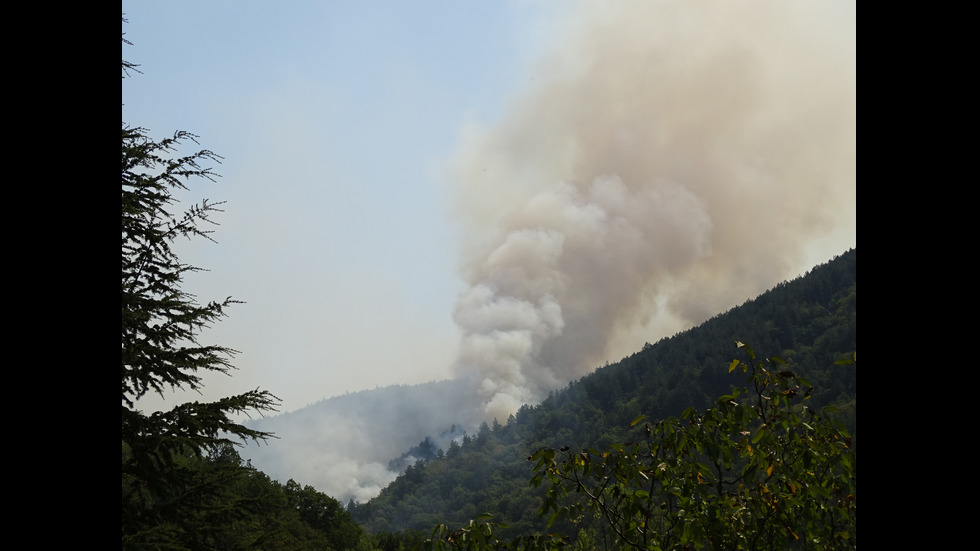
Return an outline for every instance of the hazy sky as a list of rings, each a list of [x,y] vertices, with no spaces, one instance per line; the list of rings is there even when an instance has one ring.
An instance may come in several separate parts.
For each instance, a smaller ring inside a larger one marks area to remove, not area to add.
[[[224,156],[217,183],[198,181],[185,199],[226,201],[214,239],[181,244],[182,260],[209,269],[185,283],[202,300],[243,299],[202,340],[238,349],[233,376],[208,377],[202,400],[263,388],[282,398],[284,412],[345,392],[398,383],[410,384],[452,377],[486,348],[485,325],[508,305],[532,304],[523,314],[558,318],[540,334],[585,344],[574,332],[601,334],[604,343],[587,351],[588,368],[613,360],[715,314],[856,245],[855,104],[855,25],[853,2],[801,2],[791,10],[769,1],[750,8],[690,9],[677,2],[622,2],[614,9],[557,0],[472,1],[123,1],[124,58],[143,71],[122,80],[123,121],[160,138],[182,129],[199,135],[201,146]],[[577,298],[602,279],[565,280],[594,266],[599,251],[608,259],[645,255],[611,280],[634,294],[603,297],[603,304],[638,304],[647,309],[622,318]],[[532,345],[537,364],[580,353],[559,341]],[[600,219],[625,221],[602,242],[575,237]],[[610,317],[606,333],[575,324],[577,312]],[[512,283],[513,268],[538,265],[534,289]],[[640,245],[616,258],[616,246],[638,236]],[[714,277],[749,282],[721,290]],[[488,385],[486,400],[516,382]],[[640,220],[653,211],[661,223],[655,227]],[[534,384],[547,385],[562,376],[547,374]],[[525,384],[531,372],[510,373]]]

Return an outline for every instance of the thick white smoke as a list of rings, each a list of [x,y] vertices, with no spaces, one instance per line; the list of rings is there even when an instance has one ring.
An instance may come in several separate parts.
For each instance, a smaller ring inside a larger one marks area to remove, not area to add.
[[[243,456],[265,473],[283,483],[291,478],[303,485],[309,484],[344,503],[351,499],[363,503],[374,497],[395,478],[403,468],[414,461],[409,457],[396,466],[391,463],[428,436],[434,439],[453,425],[475,426],[473,417],[466,414],[472,401],[459,381],[443,381],[410,386],[391,386],[334,397],[286,414],[248,421],[248,426],[275,433],[276,437],[262,445],[249,444],[243,451]],[[449,443],[436,441],[445,450]]]
[[[556,51],[538,66],[531,90],[519,97],[501,120],[487,127],[469,129],[452,173],[466,233],[464,274],[470,286],[460,299],[453,316],[464,334],[455,373],[472,381],[483,399],[485,418],[504,418],[522,404],[539,401],[552,389],[586,373],[612,354],[634,352],[645,341],[662,337],[653,328],[683,330],[809,268],[801,264],[806,247],[831,231],[855,227],[855,26],[853,2],[686,2],[668,1],[586,3],[568,25]]]
[[[452,315],[463,333],[452,386],[385,389],[334,399],[296,415],[272,418],[263,426],[282,437],[252,455],[265,472],[307,483],[343,500],[366,501],[397,475],[386,463],[425,437],[457,423],[472,431],[481,420],[502,422],[522,404],[539,402],[548,392],[596,368],[728,309],[856,245],[856,179],[855,6],[848,0],[655,0],[582,3],[554,38],[555,50],[541,62],[500,120],[467,129],[450,170],[462,235],[462,273],[468,285]],[[813,261],[809,248],[832,233],[840,246]]]
[[[621,315],[634,310],[638,294],[652,278],[666,276],[665,267],[678,263],[692,263],[710,254],[711,221],[702,201],[678,184],[662,180],[630,190],[616,175],[599,176],[582,190],[570,184],[558,183],[537,193],[513,219],[514,228],[504,235],[499,245],[473,270],[473,284],[456,305],[455,320],[464,332],[458,365],[464,377],[479,374],[478,391],[486,403],[485,416],[504,420],[522,404],[540,401],[541,394],[588,370],[597,350],[604,350],[609,331],[597,330],[614,325]],[[473,365],[479,370],[465,371]]]

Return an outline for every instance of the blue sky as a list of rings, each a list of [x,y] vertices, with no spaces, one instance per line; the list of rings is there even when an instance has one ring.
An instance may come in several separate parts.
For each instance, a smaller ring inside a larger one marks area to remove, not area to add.
[[[450,315],[461,285],[456,271],[457,242],[453,237],[442,168],[466,123],[494,118],[521,83],[548,30],[556,2],[481,2],[179,1],[125,1],[123,32],[133,46],[123,46],[123,59],[139,64],[141,72],[123,80],[123,120],[161,138],[179,129],[198,134],[201,146],[224,156],[217,183],[198,181],[184,199],[226,201],[213,235],[218,243],[183,243],[185,260],[210,270],[193,277],[188,283],[203,301],[231,295],[244,301],[207,334],[212,341],[240,350],[233,376],[208,379],[204,399],[262,387],[282,397],[284,410],[292,410],[325,397],[379,385],[420,382],[448,377],[458,335]]]
[[[642,189],[634,180],[649,176],[649,167],[626,167],[596,152],[573,164],[565,158],[591,143],[579,134],[601,137],[600,144],[652,136],[675,145],[699,131],[723,137],[728,128],[647,130],[685,108],[653,113],[641,98],[663,93],[646,89],[671,78],[692,79],[663,100],[721,105],[717,98],[698,98],[716,85],[694,80],[700,52],[733,33],[739,22],[670,1],[648,3],[661,10],[632,17],[622,3],[608,13],[593,5],[583,11],[577,2],[515,0],[490,2],[156,1],[123,1],[124,57],[143,71],[122,80],[123,120],[161,138],[179,129],[199,134],[201,146],[224,156],[217,183],[199,181],[181,199],[226,201],[212,242],[182,243],[183,260],[210,270],[190,277],[186,285],[204,301],[232,296],[242,301],[204,339],[239,350],[232,377],[208,377],[202,399],[208,400],[261,387],[281,397],[285,412],[334,395],[396,383],[413,384],[452,376],[462,332],[452,320],[467,289],[482,284],[478,256],[499,246],[482,240],[522,231],[506,224],[547,189],[522,183],[532,174],[546,183],[580,176],[586,182],[610,170],[627,181],[624,193],[672,195],[705,206],[693,211],[705,217],[704,258],[674,259],[652,295],[647,281],[629,301],[674,312],[658,322],[649,312],[630,312],[638,330],[621,332],[624,319],[611,320],[620,347],[602,350],[609,361],[740,302],[856,244],[856,179],[852,146],[855,60],[853,7],[845,1],[828,4],[841,13],[818,14],[820,2],[790,14],[832,63],[813,60],[813,81],[834,93],[832,101],[804,93],[796,103],[777,97],[778,109],[732,118],[757,128],[799,114],[798,133],[840,118],[843,130],[827,130],[827,141],[770,157],[758,152],[793,145],[786,132],[742,135],[753,164],[726,170],[730,178],[784,179],[817,158],[833,188],[771,186],[761,198],[786,193],[776,208],[785,210],[785,236],[742,227],[725,212],[752,209],[731,204],[732,189],[709,185],[724,168],[701,171],[678,167],[689,159],[665,149],[664,159],[681,159],[653,181],[691,179]],[[654,66],[649,76],[634,62],[626,72],[601,75],[603,63],[593,63],[607,48],[625,60],[635,51],[693,57],[683,64]],[[781,7],[748,15],[746,31],[730,41],[796,40],[777,33],[788,10]],[[776,255],[780,257],[765,277],[751,272],[742,284],[719,290],[710,273],[734,278]],[[780,66],[781,45],[762,44],[755,60],[731,67]],[[617,36],[647,32],[671,37],[671,41],[641,41],[617,50]],[[768,241],[758,251],[734,253],[724,236]],[[736,146],[691,155],[694,164],[743,154]],[[635,84],[636,98],[624,100],[619,89],[591,88],[592,83]],[[807,104],[841,111],[810,119]],[[704,283],[701,293],[680,289],[679,280]],[[689,315],[663,305],[680,301],[699,313]],[[584,183],[565,199],[590,200]],[[652,231],[657,237],[681,230],[677,223]],[[637,116],[623,119],[623,106],[635,106]],[[576,175],[569,166],[598,168]],[[501,178],[479,180],[489,169]],[[724,94],[734,106],[743,96]],[[575,276],[562,264],[561,277]]]

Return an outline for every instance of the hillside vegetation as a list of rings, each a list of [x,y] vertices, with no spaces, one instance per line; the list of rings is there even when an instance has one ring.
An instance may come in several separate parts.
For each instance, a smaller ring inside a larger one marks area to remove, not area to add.
[[[393,469],[409,458],[423,458],[407,466],[377,497],[361,504],[351,500],[347,506],[312,486],[290,480],[282,484],[241,458],[230,443],[215,447],[203,457],[189,451],[176,455],[167,473],[173,480],[166,492],[148,489],[127,506],[125,496],[132,485],[124,475],[124,517],[139,525],[138,541],[125,535],[123,548],[159,548],[155,542],[167,542],[174,549],[349,549],[395,551],[427,547],[435,549],[497,549],[502,541],[514,549],[704,548],[706,537],[711,546],[760,549],[849,548],[855,545],[856,370],[854,364],[839,365],[841,359],[856,360],[856,251],[854,249],[691,330],[643,347],[644,349],[561,388],[539,405],[524,407],[502,422],[485,423],[473,435],[451,425],[390,459]],[[682,459],[675,443],[702,446],[694,437],[701,426],[741,419],[728,427],[747,435],[755,411],[764,410],[743,399],[741,405],[724,410],[746,383],[744,364],[732,360],[744,354],[735,341],[750,343],[761,354],[785,359],[785,372],[766,374],[778,382],[770,414],[779,415],[783,427],[804,427],[815,438],[767,441],[765,430],[739,444],[757,452],[754,457],[725,458],[723,445]],[[767,486],[741,484],[746,472],[755,468],[755,476],[778,478],[783,503],[794,499],[802,506],[771,508],[785,519],[763,525],[752,523],[769,511]],[[786,449],[810,461],[810,455],[833,459],[833,477],[822,468],[778,466],[767,461]],[[741,516],[726,516],[714,524],[682,522],[685,531],[673,530],[671,523],[693,509],[706,518],[719,511],[739,510]],[[808,413],[799,415],[787,399],[780,406],[778,397],[793,396],[806,380]],[[812,412],[832,404],[846,431],[836,432]],[[637,488],[630,482],[665,468],[657,492]],[[697,486],[703,470],[706,480],[718,480],[718,499],[704,500]],[[701,467],[729,463],[737,475],[734,485]],[[818,545],[796,539],[812,535],[806,526],[815,526],[834,541]],[[798,534],[786,527],[798,520],[797,511],[809,511],[804,534]],[[671,470],[651,462],[661,456],[677,458]],[[652,516],[646,505],[655,501],[664,509]],[[584,496],[601,496],[592,510]],[[123,464],[131,461],[124,441]],[[600,520],[600,513],[611,513],[611,522]],[[765,541],[744,538],[765,536]]]
[[[856,367],[835,365],[838,360],[854,357],[856,349],[856,250],[852,249],[791,282],[786,282],[755,298],[690,330],[645,346],[641,351],[569,384],[537,406],[526,405],[508,419],[482,425],[476,433],[464,435],[443,451],[423,440],[412,454],[421,458],[370,502],[348,505],[353,518],[370,532],[396,534],[417,540],[420,532],[428,533],[436,525],[460,526],[486,512],[503,525],[502,534],[510,536],[544,531],[548,520],[538,515],[546,496],[546,488],[528,485],[534,465],[527,460],[542,448],[601,449],[628,440],[630,423],[640,415],[653,420],[681,414],[687,408],[707,409],[736,385],[745,385],[744,375],[729,373],[728,367],[737,354],[735,341],[749,342],[757,352],[782,358],[796,375],[813,385],[808,405],[814,409],[833,404],[856,449]],[[551,529],[574,533],[575,527],[568,521]]]

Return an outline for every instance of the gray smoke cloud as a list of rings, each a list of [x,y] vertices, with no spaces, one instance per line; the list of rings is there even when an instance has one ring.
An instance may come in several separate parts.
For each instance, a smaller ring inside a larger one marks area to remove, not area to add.
[[[350,499],[363,503],[374,497],[417,458],[409,457],[394,461],[428,436],[439,448],[448,449],[450,442],[440,438],[440,434],[455,425],[461,428],[474,426],[474,418],[470,415],[472,400],[460,381],[446,381],[409,385],[395,385],[338,396],[315,403],[296,411],[249,421],[245,424],[256,429],[275,433],[276,437],[260,445],[248,444],[241,454],[263,472],[283,483],[291,478],[303,485],[310,485],[345,503]]]
[[[387,463],[425,437],[457,423],[472,431],[482,420],[503,422],[523,404],[536,404],[552,391],[598,367],[724,311],[856,245],[856,91],[855,8],[852,1],[658,1],[584,2],[566,20],[552,50],[529,76],[527,88],[511,101],[498,121],[466,128],[450,171],[456,213],[460,221],[462,278],[468,283],[452,314],[462,333],[453,381],[414,387],[380,389],[332,399],[295,413],[264,420],[258,425],[281,438],[250,453],[259,468],[277,478],[294,478],[340,499],[368,500],[399,474]],[[833,235],[832,249],[813,261],[811,245]]]
[[[611,354],[634,352],[645,341],[660,337],[653,328],[683,330],[803,272],[806,248],[826,233],[855,226],[856,162],[855,20],[853,3],[760,1],[746,2],[700,2],[658,1],[587,3],[566,24],[558,48],[536,68],[530,90],[516,98],[509,111],[494,125],[469,128],[452,172],[465,238],[463,274],[470,287],[461,297],[453,315],[463,334],[455,374],[474,383],[484,403],[484,417],[504,419],[523,403],[537,402],[558,386],[588,373]]]

